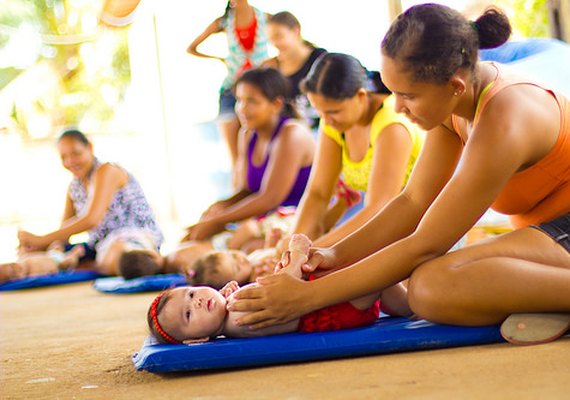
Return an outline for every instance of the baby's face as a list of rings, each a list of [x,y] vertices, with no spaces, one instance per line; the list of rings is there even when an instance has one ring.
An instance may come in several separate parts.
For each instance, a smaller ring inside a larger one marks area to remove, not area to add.
[[[177,339],[182,340],[197,339],[216,336],[221,333],[227,312],[226,309],[226,299],[215,289],[208,287],[197,286],[199,287],[181,287],[171,290],[170,298],[159,315],[159,321],[164,330]]]
[[[233,280],[237,281],[240,285],[242,284],[249,283],[252,267],[244,252],[231,250],[229,251],[224,251],[219,253],[217,260],[217,271],[207,278],[210,281],[214,281],[220,287]]]

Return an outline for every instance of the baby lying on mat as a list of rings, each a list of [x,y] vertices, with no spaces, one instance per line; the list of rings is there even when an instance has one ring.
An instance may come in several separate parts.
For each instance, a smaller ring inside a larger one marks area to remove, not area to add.
[[[240,287],[234,280],[218,291],[210,287],[180,287],[163,292],[153,302],[148,311],[147,320],[152,335],[161,343],[187,344],[206,341],[221,335],[229,337],[246,337],[271,335],[298,331],[303,332],[314,332],[352,328],[373,323],[379,316],[379,297],[378,293],[315,311],[289,323],[253,330],[245,326],[237,326],[234,321],[244,313],[230,312],[226,309],[226,303]],[[297,234],[292,237],[289,245],[290,263],[280,271],[301,278],[302,274],[301,267],[307,260],[311,242],[305,235]]]
[[[27,277],[57,273],[60,270],[72,269],[76,267],[80,258],[85,252],[83,245],[76,245],[65,253],[63,243],[56,241],[49,246],[47,251],[42,251],[26,253],[20,255],[17,261],[12,263],[0,264],[0,283],[15,279],[19,279]]]
[[[214,251],[204,254],[194,261],[190,268],[185,272],[187,283],[193,286],[202,285],[220,289],[230,282],[235,281],[240,285],[255,282],[256,278],[267,275],[272,274],[279,259],[277,256],[275,247],[256,250],[249,254],[239,250],[230,250]]]

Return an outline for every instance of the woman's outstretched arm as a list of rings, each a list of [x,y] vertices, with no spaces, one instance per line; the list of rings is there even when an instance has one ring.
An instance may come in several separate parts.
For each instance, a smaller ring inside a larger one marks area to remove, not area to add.
[[[405,189],[365,226],[329,249],[313,249],[308,263],[309,269],[335,269],[339,267],[348,267],[311,282],[305,282],[282,275],[270,276],[259,280],[261,286],[240,292],[230,309],[252,312],[240,319],[241,323],[261,327],[283,322],[322,307],[370,294],[395,284],[409,275],[415,266],[433,255],[430,247],[434,241],[443,249],[438,236],[427,235],[430,239],[424,242],[425,230],[419,238],[414,234],[422,218],[453,174],[462,149],[458,136],[443,127],[429,133],[416,168]],[[446,229],[450,225],[444,216],[438,229]],[[376,254],[376,248],[384,248]],[[450,240],[449,248],[455,241]],[[454,233],[460,237],[463,233]]]
[[[315,247],[328,247],[333,245],[361,227],[373,218],[376,213],[380,210],[401,192],[412,149],[412,142],[409,132],[402,124],[390,124],[377,137],[374,149],[373,161],[368,182],[364,208],[347,221],[315,241]]]
[[[321,233],[322,225],[337,181],[341,172],[342,160],[341,148],[336,142],[321,131],[319,137],[317,148],[308,184],[297,210],[295,224],[291,232],[305,234],[310,238],[316,239]]]
[[[307,161],[307,152],[299,150],[306,149],[308,145],[307,141],[313,139],[303,126],[294,123],[290,123],[283,127],[280,135],[273,143],[268,165],[259,191],[248,196],[214,217],[203,221],[191,228],[191,240],[198,240],[206,238],[222,230],[225,224],[239,221],[265,213],[274,209],[284,201],[292,189],[300,169],[311,162],[310,157]]]
[[[80,216],[76,215],[64,221],[60,229],[44,235],[35,235],[29,232],[24,231],[20,231],[18,235],[20,246],[28,250],[43,250],[53,242],[59,240],[66,242],[72,235],[92,229],[100,224],[106,213],[116,192],[127,183],[128,179],[127,173],[119,167],[111,164],[104,164],[97,170],[93,179],[94,188],[92,197],[87,207],[86,213]]]

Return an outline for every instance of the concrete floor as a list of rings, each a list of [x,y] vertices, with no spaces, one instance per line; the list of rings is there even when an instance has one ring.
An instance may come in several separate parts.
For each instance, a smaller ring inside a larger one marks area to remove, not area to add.
[[[374,356],[329,361],[203,373],[177,373],[160,375],[136,371],[129,357],[140,347],[147,334],[145,314],[154,294],[116,295],[102,294],[94,290],[89,282],[64,286],[0,293],[0,399],[124,399],[128,398],[165,399],[189,398],[196,399],[363,399],[371,398],[432,399],[568,399],[570,391],[570,341],[567,337],[551,344],[528,347],[518,347],[507,344],[499,344]]]

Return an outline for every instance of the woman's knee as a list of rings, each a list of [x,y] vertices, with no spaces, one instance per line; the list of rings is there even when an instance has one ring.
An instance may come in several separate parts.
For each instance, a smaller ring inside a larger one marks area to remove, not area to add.
[[[452,267],[443,263],[441,260],[437,259],[428,262],[417,268],[410,277],[408,289],[408,302],[414,314],[428,320],[437,321],[438,317],[448,304],[449,289],[453,286],[451,283],[453,274]]]

